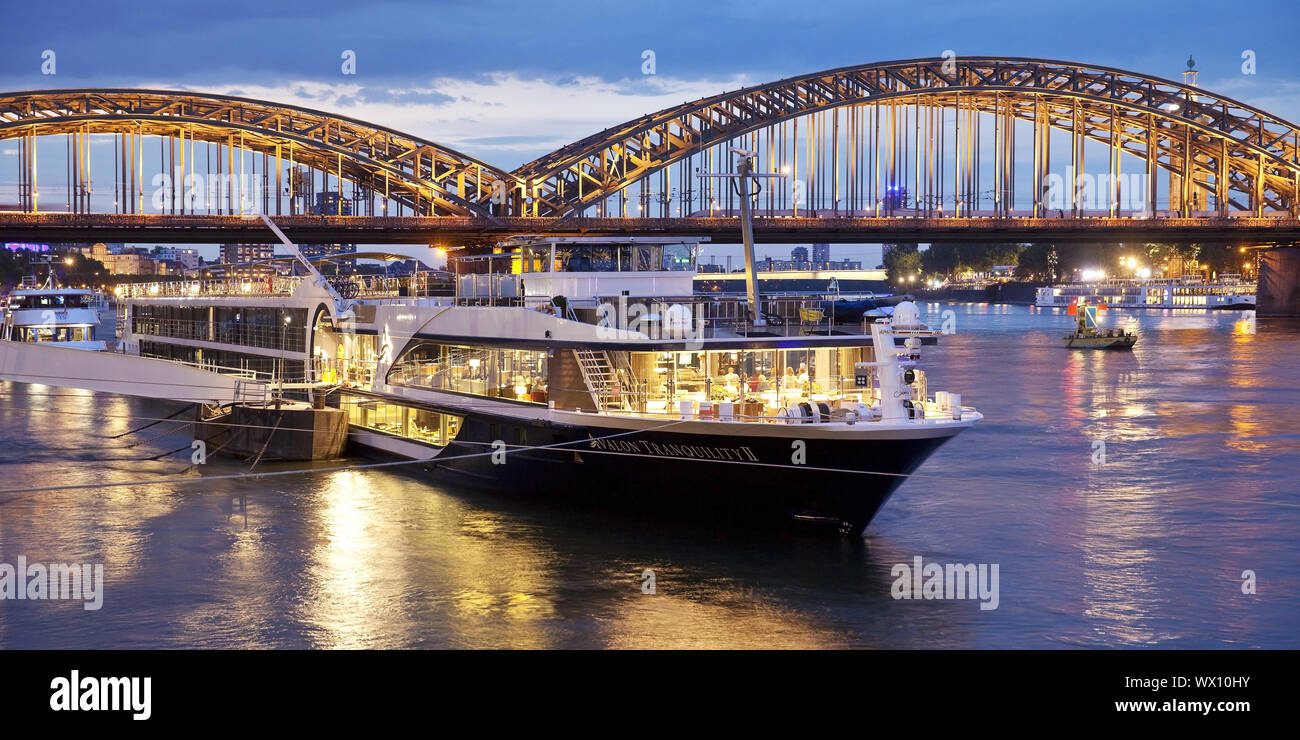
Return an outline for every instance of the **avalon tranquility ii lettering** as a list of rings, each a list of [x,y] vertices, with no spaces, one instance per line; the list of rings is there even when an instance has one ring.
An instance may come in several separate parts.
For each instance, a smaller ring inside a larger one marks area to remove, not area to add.
[[[601,439],[591,438],[589,442],[589,449],[602,451],[649,455],[666,458],[671,457],[710,460],[745,462],[760,462],[749,446],[731,447],[716,447],[696,445],[684,445],[652,442],[647,440]]]

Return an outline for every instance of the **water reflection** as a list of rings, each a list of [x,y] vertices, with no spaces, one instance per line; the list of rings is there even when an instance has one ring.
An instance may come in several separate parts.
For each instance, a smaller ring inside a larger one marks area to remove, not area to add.
[[[273,479],[55,492],[16,496],[0,502],[0,563],[25,553],[31,559],[103,562],[109,583],[103,612],[92,615],[63,603],[0,604],[0,646],[7,647],[725,647],[1036,647],[1065,645],[1298,646],[1300,591],[1300,547],[1294,539],[1300,390],[1292,364],[1300,355],[1300,326],[1261,321],[1253,335],[1239,329],[1240,315],[1182,311],[1110,312],[1105,322],[1137,322],[1142,337],[1132,353],[1070,352],[1059,343],[1072,321],[1057,309],[938,303],[923,308],[933,324],[952,311],[957,333],[924,351],[932,389],[955,389],[986,414],[985,422],[947,446],[898,491],[861,543],[731,534],[666,522],[601,516],[440,487],[414,475],[369,469]],[[153,402],[0,383],[0,476],[4,487],[133,480],[176,471],[184,461],[140,462],[140,458],[186,445],[188,429],[141,443],[156,432],[109,439],[171,409]],[[928,561],[1001,564],[1001,605],[982,612],[974,601],[897,601],[890,597],[890,567],[919,555]],[[1238,575],[1248,567],[1277,580],[1256,599],[1242,597]],[[205,465],[204,475],[243,471],[244,463],[226,459]],[[656,593],[643,593],[641,573],[655,571]]]

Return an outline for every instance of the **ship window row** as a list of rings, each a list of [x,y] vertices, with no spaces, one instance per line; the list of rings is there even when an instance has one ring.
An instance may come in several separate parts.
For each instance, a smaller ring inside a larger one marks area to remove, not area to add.
[[[546,404],[548,397],[547,366],[548,353],[544,351],[460,346],[421,342],[406,351],[386,376],[389,384],[453,391],[473,395]]]
[[[200,307],[151,304],[138,304],[131,307],[131,332],[138,334],[298,352],[305,352],[307,329],[306,325],[307,309],[206,306]]]
[[[1062,295],[1076,297],[1081,297],[1101,295],[1113,295],[1140,296],[1144,293],[1144,289],[1132,287],[1105,286],[1096,288],[1059,288],[1054,291],[1054,295]]]
[[[801,401],[871,403],[876,400],[878,381],[873,368],[858,374],[855,363],[872,361],[874,355],[870,347],[839,347],[819,349],[787,349],[686,352],[630,352],[625,366],[613,352],[621,392],[634,394],[629,405],[650,412],[676,413],[682,402],[731,402],[738,405],[736,413],[746,416],[775,416],[780,409]]]
[[[1181,287],[1172,289],[1175,296],[1183,295],[1186,296],[1198,296],[1213,295],[1217,296],[1228,295],[1240,295],[1241,291],[1240,287],[1221,286],[1207,286],[1203,287]]]
[[[1143,294],[1145,289],[1135,288],[1121,288],[1113,286],[1105,286],[1092,288],[1082,287],[1078,288],[1072,287],[1054,289],[1054,295],[1070,297],[1123,296],[1139,296]],[[1242,286],[1183,286],[1169,289],[1174,296],[1181,295],[1190,296],[1201,295],[1230,296],[1241,295],[1243,290]],[[1154,295],[1162,295],[1164,289],[1156,288],[1145,291],[1147,297]]]
[[[349,422],[353,426],[372,430],[436,446],[444,446],[454,439],[460,427],[461,418],[453,415],[357,396],[344,395],[341,400],[347,411]]]
[[[290,381],[306,381],[306,362],[299,360],[255,355],[225,350],[216,350],[180,344],[146,341],[140,341],[140,352],[142,356],[178,361],[214,370],[236,370],[248,373],[256,373],[259,378],[283,377]]]
[[[9,305],[10,309],[15,310],[39,308],[68,309],[89,307],[88,296],[83,294],[63,295],[19,295],[11,297]]]
[[[555,245],[555,263],[547,269],[551,251],[549,244],[532,247],[524,247],[521,254],[512,258],[519,272],[618,272],[641,271],[692,271],[694,264],[694,249],[690,244],[676,244],[630,245],[623,246]]]
[[[94,328],[79,326],[57,326],[55,327],[14,327],[12,340],[23,342],[57,342],[80,341],[94,341]]]

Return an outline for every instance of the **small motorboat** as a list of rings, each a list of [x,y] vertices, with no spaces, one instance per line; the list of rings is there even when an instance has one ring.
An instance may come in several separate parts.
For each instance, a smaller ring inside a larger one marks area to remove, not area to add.
[[[1075,333],[1064,336],[1064,343],[1067,348],[1128,350],[1132,348],[1138,339],[1135,333],[1117,328],[1098,328],[1097,323],[1097,311],[1100,306],[1080,304],[1070,306],[1070,313],[1078,316]]]

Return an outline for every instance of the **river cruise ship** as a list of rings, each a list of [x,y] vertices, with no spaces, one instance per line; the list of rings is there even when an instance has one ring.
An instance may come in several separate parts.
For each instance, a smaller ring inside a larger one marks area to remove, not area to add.
[[[16,289],[5,297],[0,341],[41,343],[67,348],[99,351],[105,349],[106,343],[95,336],[100,322],[99,309],[102,295],[88,289],[60,288],[48,283],[41,288],[29,287]]]
[[[1036,293],[1036,305],[1040,307],[1067,307],[1082,299],[1092,304],[1101,304],[1117,308],[1233,309],[1254,309],[1256,300],[1256,283],[1242,279],[1240,275],[1223,275],[1212,281],[1205,281],[1198,275],[1178,278],[1112,279],[1040,287]]]
[[[890,318],[866,318],[856,331],[830,330],[800,321],[804,308],[796,299],[763,301],[767,322],[752,322],[741,298],[696,297],[693,287],[699,240],[523,237],[502,243],[492,253],[455,259],[459,272],[450,295],[434,295],[422,272],[400,277],[325,277],[300,255],[293,260],[298,276],[268,269],[265,276],[121,286],[118,297],[119,351],[156,366],[205,370],[213,379],[213,407],[290,389],[347,411],[351,444],[383,455],[413,461],[412,468],[441,480],[603,508],[720,513],[726,522],[791,522],[859,535],[893,491],[941,445],[982,418],[958,393],[933,389],[919,361],[922,343],[937,334],[921,324],[915,304],[900,302]],[[358,253],[354,258],[404,259],[407,253]]]

